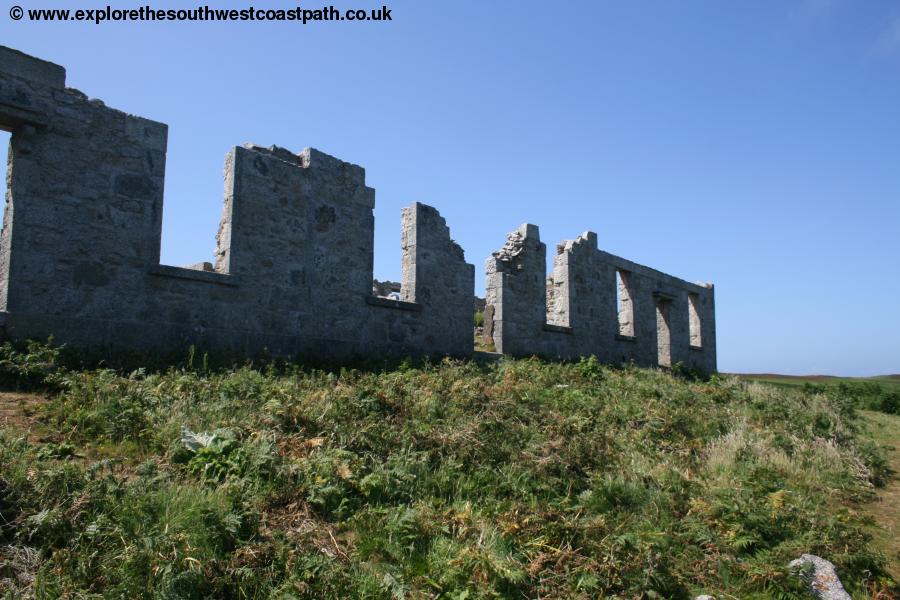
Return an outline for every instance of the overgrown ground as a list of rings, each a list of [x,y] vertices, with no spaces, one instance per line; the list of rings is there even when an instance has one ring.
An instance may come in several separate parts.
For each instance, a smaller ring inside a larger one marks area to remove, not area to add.
[[[879,490],[876,498],[862,507],[863,511],[871,515],[876,524],[874,531],[876,545],[881,548],[888,558],[888,570],[896,581],[900,581],[900,477],[896,476],[900,473],[900,415],[888,415],[883,413],[867,411],[863,415],[867,422],[869,435],[881,446],[886,449],[889,465],[893,473],[884,488]]]
[[[729,377],[701,380],[644,369],[602,367],[590,359],[574,365],[512,360],[489,365],[453,362],[377,371],[323,371],[298,368],[172,369],[161,372],[66,371],[53,367],[54,353],[34,346],[27,355],[4,349],[0,369],[8,388],[47,389],[39,395],[0,395],[0,587],[9,597],[76,598],[687,598],[701,592],[728,598],[800,598],[805,592],[785,565],[805,551],[833,560],[854,598],[889,598],[897,592],[883,548],[872,537],[871,504],[889,477],[885,454],[869,441],[854,400],[828,390],[782,389]]]
[[[803,388],[807,393],[824,392],[852,397],[858,406],[886,413],[900,415],[900,375],[888,375],[873,377],[840,377],[816,375],[803,376],[766,374],[742,374],[737,376],[746,381],[752,381],[790,388]]]

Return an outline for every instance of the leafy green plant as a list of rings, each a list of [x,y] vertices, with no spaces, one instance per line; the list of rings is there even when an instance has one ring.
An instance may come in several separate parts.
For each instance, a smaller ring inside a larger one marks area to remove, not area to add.
[[[783,389],[721,377],[602,365],[593,357],[571,364],[529,359],[484,364],[447,360],[436,363],[406,362],[396,369],[317,369],[296,365],[213,369],[195,355],[192,366],[122,373],[108,369],[70,370],[39,412],[55,440],[37,443],[14,431],[0,432],[0,545],[39,559],[16,561],[38,597],[277,598],[578,598],[601,597],[687,598],[702,592],[746,598],[789,598],[803,591],[785,565],[804,551],[832,559],[852,594],[886,597],[894,584],[884,569],[884,558],[871,545],[866,521],[854,509],[888,476],[883,452],[860,437],[860,393],[829,388]],[[9,364],[38,364],[8,348]]]
[[[0,385],[20,389],[33,389],[41,387],[55,388],[64,382],[64,373],[59,365],[61,348],[53,346],[51,337],[47,343],[29,341],[22,347],[18,347],[10,342],[6,342],[0,345]]]

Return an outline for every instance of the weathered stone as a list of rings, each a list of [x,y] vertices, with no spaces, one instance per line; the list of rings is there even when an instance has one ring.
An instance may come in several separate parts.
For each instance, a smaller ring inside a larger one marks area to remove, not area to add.
[[[829,561],[815,555],[803,554],[800,558],[793,561],[789,564],[789,568],[799,571],[802,577],[807,581],[811,593],[820,600],[851,600],[851,596],[846,592],[838,576],[834,565]]]
[[[60,89],[65,86],[66,73],[64,68],[56,64],[33,57],[8,47],[0,46],[0,63],[5,74],[33,82],[43,86]]]
[[[204,261],[205,262],[196,263],[182,267],[186,269],[207,272],[214,272],[214,269],[212,263]]]
[[[486,344],[494,344],[494,326],[495,322],[494,315],[494,304],[486,304],[484,311],[484,324],[482,328],[482,341]]]
[[[552,274],[545,278],[546,246],[540,241],[538,226],[526,224],[508,235],[506,244],[486,262],[486,295],[485,328],[500,353],[521,356],[536,355],[565,358],[593,355],[602,361],[614,363],[632,361],[638,365],[668,367],[678,363],[707,372],[716,371],[714,293],[712,285],[695,285],[599,250],[595,233],[587,232],[558,246]]]
[[[366,185],[364,169],[309,147],[298,154],[277,146],[237,146],[226,155],[223,211],[216,237],[214,261],[178,267],[159,264],[168,126],[114,110],[76,90],[64,88],[64,69],[0,46],[0,127],[12,131],[8,163],[6,208],[0,244],[0,321],[8,338],[48,338],[72,345],[134,350],[174,350],[188,345],[246,353],[350,355],[418,354],[467,356],[473,352],[473,310],[485,310],[484,339],[504,354],[575,357],[593,354],[604,361],[670,365],[679,362],[708,371],[716,369],[713,286],[696,286],[598,250],[596,234],[590,232],[558,246],[552,276],[545,278],[546,248],[535,225],[523,225],[488,262],[486,299],[474,298],[474,272],[437,209],[417,202],[402,210],[402,282],[384,293],[373,280],[375,190]]]
[[[114,187],[114,193],[132,198],[141,199],[152,199],[156,191],[153,180],[148,176],[142,174],[127,173],[116,176]]]
[[[466,356],[472,352],[472,303],[475,275],[438,211],[417,203],[403,211],[405,301],[371,302],[374,239],[374,190],[365,185],[365,170],[311,148],[297,154],[281,147],[235,147],[226,158],[224,211],[216,238],[215,265],[204,262],[182,268],[159,264],[167,126],[117,111],[76,91],[63,89],[63,69],[0,47],[0,93],[10,92],[12,104],[0,103],[0,124],[12,130],[6,213],[0,244],[0,302],[7,336],[18,339],[54,337],[56,341],[73,345],[135,350],[170,350],[189,345],[247,353],[346,355],[425,354]]]

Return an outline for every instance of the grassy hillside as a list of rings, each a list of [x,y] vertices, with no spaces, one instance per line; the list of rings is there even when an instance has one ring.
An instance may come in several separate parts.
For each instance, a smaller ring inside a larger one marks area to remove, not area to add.
[[[890,414],[900,415],[900,375],[889,375],[873,377],[839,377],[823,375],[801,376],[769,374],[742,374],[737,376],[746,381],[753,381],[785,387],[802,387],[809,393],[821,392],[853,398],[858,406]]]
[[[50,391],[0,394],[0,591],[49,598],[594,598],[601,597],[686,598],[700,592],[743,598],[805,597],[785,565],[805,551],[833,560],[854,597],[890,597],[891,579],[863,508],[887,479],[885,456],[862,434],[863,420],[850,400],[826,391],[775,388],[728,377],[701,381],[650,370],[600,367],[593,359],[567,365],[528,360],[485,365],[451,362],[382,371],[317,371],[298,368],[172,369],[162,372],[64,371],[53,366],[53,353],[35,347],[30,355],[6,351],[0,367],[7,389],[29,387]]]
[[[831,384],[835,385],[843,383],[848,385],[867,384],[874,384],[885,388],[885,392],[900,392],[900,375],[886,375],[871,377],[844,377],[824,375],[788,375],[761,373],[759,374],[736,374],[737,376],[747,380],[786,385],[803,385],[807,383],[825,385]]]

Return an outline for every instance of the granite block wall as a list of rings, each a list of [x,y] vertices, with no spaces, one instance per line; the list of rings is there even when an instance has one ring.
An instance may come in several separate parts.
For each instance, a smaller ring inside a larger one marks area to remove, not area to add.
[[[215,262],[179,267],[159,263],[167,132],[166,125],[114,110],[65,85],[64,69],[0,46],[0,128],[12,131],[5,218],[0,244],[0,301],[6,337],[44,339],[52,334],[57,342],[111,350],[170,350],[194,346],[250,354],[265,350],[278,355],[311,354],[332,356],[397,354],[468,355],[472,352],[472,307],[474,271],[436,209],[417,203],[403,210],[403,278],[411,282],[401,302],[372,296],[375,191],[366,185],[364,169],[313,149],[296,154],[282,148],[236,147],[226,156],[223,216],[216,239]]]
[[[159,264],[167,137],[166,125],[110,108],[65,85],[65,69],[0,45],[0,129],[12,132],[8,156],[6,207],[0,242],[0,326],[8,339],[44,339],[107,351],[178,351],[190,347],[235,353],[342,357],[354,355],[472,355],[473,347],[474,272],[437,209],[417,202],[402,210],[402,278],[398,300],[373,294],[374,216],[375,190],[367,186],[363,168],[310,148],[296,154],[283,148],[248,145],[231,149],[225,160],[224,204],[212,261],[182,267]],[[546,248],[535,225],[522,225],[487,262],[484,336],[503,354],[574,358],[593,354],[603,361],[669,366],[679,363],[713,372],[716,365],[714,297],[712,285],[695,285],[598,250],[596,234],[589,232],[557,246],[551,275],[546,276]]]
[[[633,362],[638,365],[671,367],[677,363],[706,372],[715,372],[716,362],[714,289],[711,284],[693,284],[600,250],[595,233],[589,232],[557,246],[552,274],[546,278],[546,245],[540,241],[538,226],[525,224],[508,235],[506,244],[486,261],[486,321],[489,315],[493,322],[485,324],[485,335],[501,353],[517,356],[536,355],[568,359],[592,355],[608,363]]]

